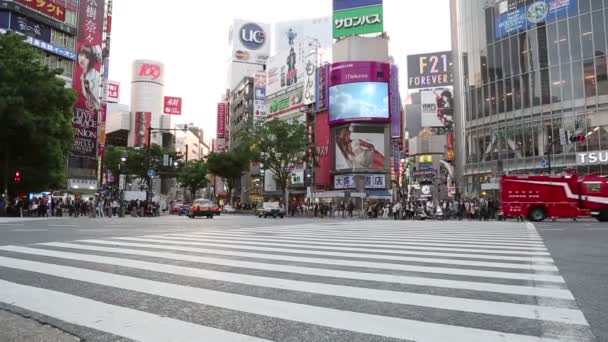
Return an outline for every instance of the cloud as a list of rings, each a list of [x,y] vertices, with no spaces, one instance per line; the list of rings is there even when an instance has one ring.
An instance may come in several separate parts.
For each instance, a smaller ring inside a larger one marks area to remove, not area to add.
[[[335,120],[351,118],[359,118],[382,117],[386,118],[388,114],[388,96],[384,97],[380,99],[367,96],[361,96],[360,98],[356,98],[350,93],[359,93],[361,92],[354,91],[356,86],[347,85],[348,90],[347,90],[340,86],[330,88],[330,109],[332,120]]]

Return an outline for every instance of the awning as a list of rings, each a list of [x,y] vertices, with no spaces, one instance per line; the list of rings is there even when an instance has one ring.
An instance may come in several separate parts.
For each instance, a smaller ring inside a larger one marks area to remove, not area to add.
[[[378,190],[380,189],[377,189],[373,190],[367,190],[367,199],[388,200],[392,200],[392,195],[388,190],[384,189]]]

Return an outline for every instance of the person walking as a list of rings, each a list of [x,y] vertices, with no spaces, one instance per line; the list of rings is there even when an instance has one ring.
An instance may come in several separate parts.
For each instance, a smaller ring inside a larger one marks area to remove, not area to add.
[[[348,205],[348,213],[350,218],[354,217],[353,216],[354,204],[352,200],[351,199]]]

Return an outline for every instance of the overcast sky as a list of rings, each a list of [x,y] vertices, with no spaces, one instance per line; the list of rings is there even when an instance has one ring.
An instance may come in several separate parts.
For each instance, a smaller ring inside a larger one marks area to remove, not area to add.
[[[234,18],[263,22],[272,22],[330,16],[332,8],[332,0],[229,0],[213,1],[213,11],[208,1],[178,0],[165,1],[157,0],[114,0],[110,74],[110,79],[121,82],[121,103],[129,104],[131,65],[134,59],[152,59],[165,63],[165,95],[183,97],[183,115],[178,122],[193,122],[204,129],[206,138],[215,136],[216,106],[225,85],[227,60],[230,55],[228,40],[229,28]],[[450,33],[449,0],[384,0],[385,29],[391,38],[390,51],[401,68],[401,85],[406,82],[406,55],[411,54],[447,50],[451,48]]]

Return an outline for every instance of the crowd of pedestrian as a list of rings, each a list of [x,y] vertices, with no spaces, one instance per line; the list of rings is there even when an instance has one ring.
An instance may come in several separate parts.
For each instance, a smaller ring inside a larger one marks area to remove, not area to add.
[[[333,201],[325,202],[318,202],[314,203],[310,201],[302,202],[294,202],[289,205],[288,214],[293,217],[299,216],[302,217],[340,217],[345,218],[347,217],[352,218],[355,207],[354,201],[350,200],[348,201],[341,201],[337,203]]]

